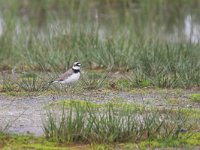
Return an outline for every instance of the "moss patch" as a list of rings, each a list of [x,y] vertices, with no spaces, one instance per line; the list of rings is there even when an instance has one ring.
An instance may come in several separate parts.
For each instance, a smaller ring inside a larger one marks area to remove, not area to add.
[[[46,140],[44,137],[34,137],[30,135],[29,136],[21,135],[10,135],[2,133],[0,133],[0,149],[4,150],[11,149],[24,149],[45,150],[77,150],[82,149],[82,150],[103,149],[118,149],[127,150],[136,149],[140,149],[144,150],[148,148],[152,149],[157,148],[171,148],[169,147],[178,148],[183,147],[191,149],[195,148],[200,146],[200,135],[199,131],[194,133],[184,133],[180,134],[179,138],[173,139],[175,138],[167,139],[154,139],[144,140],[139,142],[133,143],[126,143],[106,144],[89,144],[91,145],[86,144],[82,145],[74,143],[70,143],[66,145],[61,145],[57,143]]]
[[[192,94],[190,97],[190,99],[194,102],[199,102],[200,104],[200,94]]]
[[[58,150],[67,149],[63,147],[58,145],[57,143],[48,141],[43,137],[36,137],[29,135],[10,135],[1,133],[0,136],[0,143],[1,149],[29,149],[46,150]]]
[[[182,133],[179,138],[175,139],[174,138],[168,139],[164,139],[162,140],[158,139],[154,139],[142,141],[138,143],[128,143],[120,144],[121,149],[131,150],[132,149],[139,149],[144,150],[148,149],[163,148],[178,148],[182,147],[192,149],[200,146],[200,133],[192,133],[194,134],[188,133]]]

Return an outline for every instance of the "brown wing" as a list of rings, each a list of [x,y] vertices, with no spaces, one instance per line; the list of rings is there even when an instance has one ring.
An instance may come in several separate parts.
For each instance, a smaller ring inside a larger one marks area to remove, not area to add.
[[[59,75],[61,76],[54,81],[63,81],[69,77],[69,76],[73,74],[73,70],[71,69],[67,71],[63,74],[61,75]]]

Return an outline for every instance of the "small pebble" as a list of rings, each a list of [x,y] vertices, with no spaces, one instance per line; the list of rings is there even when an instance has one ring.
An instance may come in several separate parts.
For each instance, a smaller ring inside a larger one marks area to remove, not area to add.
[[[185,106],[188,108],[192,108],[192,105],[189,104]]]

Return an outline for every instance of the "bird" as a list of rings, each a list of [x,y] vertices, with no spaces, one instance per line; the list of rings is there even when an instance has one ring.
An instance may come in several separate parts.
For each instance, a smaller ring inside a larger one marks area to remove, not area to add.
[[[80,77],[80,72],[81,64],[78,62],[74,62],[73,66],[63,74],[59,76],[60,77],[55,80],[51,82],[55,83],[68,84],[72,84],[78,81]]]

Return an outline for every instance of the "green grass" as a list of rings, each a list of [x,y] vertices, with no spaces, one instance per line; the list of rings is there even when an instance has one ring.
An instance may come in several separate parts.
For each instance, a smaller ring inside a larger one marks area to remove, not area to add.
[[[199,133],[189,134],[185,133],[187,134],[180,135],[182,136],[178,139],[173,139],[159,140],[155,140],[155,139],[144,141],[137,145],[141,148],[139,149],[146,149],[147,147],[152,149],[154,148],[158,148],[175,147],[188,147],[186,148],[191,149],[195,146],[199,146],[199,135],[200,135]]]
[[[0,134],[0,138],[1,142],[0,143],[1,149],[5,150],[8,149],[27,149],[44,150],[62,150],[67,148],[62,147],[55,143],[47,141],[44,137],[35,137],[31,135],[24,135],[6,134]]]
[[[200,94],[192,94],[190,97],[191,101],[196,102],[200,102]]]
[[[92,89],[96,89],[100,88],[104,86],[107,78],[108,78],[108,72],[107,74],[103,73],[93,72],[89,72],[82,74],[81,86],[85,89],[89,89],[88,90]]]
[[[124,1],[120,0],[116,1],[112,0],[108,1],[96,1],[88,0],[83,2],[70,0],[66,1],[58,1],[50,0],[21,2],[17,3],[10,0],[5,2],[1,0],[0,11],[5,23],[4,31],[0,39],[0,70],[13,70],[20,72],[34,70],[45,72],[52,71],[64,71],[66,67],[70,67],[73,62],[78,60],[82,63],[84,68],[90,69],[94,63],[96,67],[116,71],[125,71],[133,72],[132,82],[135,87],[151,86],[166,87],[171,88],[180,87],[184,88],[200,85],[200,73],[199,69],[200,59],[199,44],[193,44],[188,40],[183,38],[184,34],[182,30],[185,26],[180,22],[184,22],[185,17],[189,14],[198,22],[199,8],[198,10],[199,0],[194,0],[190,1],[180,0],[173,2],[169,4],[164,1],[158,0],[153,0],[152,2],[144,1]],[[180,31],[177,31],[178,40],[169,40],[166,36],[174,32],[173,27],[177,27]],[[164,26],[164,31],[158,30]],[[16,26],[19,29],[16,33]],[[151,23],[155,22],[155,27]]]
[[[196,125],[190,124],[189,119],[186,114],[185,116],[180,110],[175,111],[175,110],[148,108],[144,106],[138,106],[129,104],[117,103],[96,104],[88,102],[80,101],[63,101],[65,102],[52,106],[47,112],[47,116],[43,120],[43,126],[45,135],[47,139],[57,142],[62,143],[69,143],[73,142],[78,143],[112,143],[130,142],[130,141],[134,142],[153,139],[158,139],[162,140],[167,139],[175,139],[180,138],[182,129],[186,129],[189,130]]]
[[[38,92],[47,91],[50,87],[50,86],[49,82],[52,80],[50,76],[44,74],[38,73],[33,73],[29,72],[31,73],[15,74],[3,74],[1,80],[2,78],[2,83],[0,89],[1,92],[12,93],[14,94],[18,92]]]
[[[113,145],[114,144],[89,144],[91,145],[85,144],[78,144],[58,145],[60,144],[54,142],[48,141],[43,137],[35,137],[28,135],[16,135],[0,134],[0,139],[1,139],[0,143],[1,149],[5,150],[10,149],[25,149],[44,150],[61,150],[65,149],[72,150],[77,150],[81,148],[81,149],[85,150],[90,149],[88,150],[101,149],[114,149],[119,148],[123,150],[130,150],[138,148],[142,149],[152,148],[150,149],[158,148],[175,147],[173,148],[184,147],[190,149],[192,149],[196,147],[194,146],[199,146],[199,139],[200,135],[199,133],[189,134],[186,133],[180,136],[182,137],[178,139],[170,139],[162,140],[156,139],[148,140],[136,143],[117,143]]]
[[[115,90],[129,90],[133,92],[135,87],[144,88],[148,87],[171,88],[187,88],[200,86],[200,45],[192,43],[190,37],[187,39],[184,33],[184,20],[186,16],[191,15],[194,25],[199,22],[199,6],[200,4],[198,0],[178,0],[169,3],[161,0],[144,1],[114,0],[104,0],[100,1],[90,0],[81,1],[77,0],[44,0],[24,1],[0,0],[0,16],[3,20],[3,32],[0,38],[0,70],[2,71],[0,79],[0,91],[15,96],[20,94],[54,90],[61,91],[65,91],[65,87],[48,86],[48,81],[52,79],[50,72],[63,72],[72,65],[73,62],[77,60],[81,62],[86,73],[81,80],[81,88],[88,90],[108,87]],[[185,121],[183,114],[188,114],[188,109],[178,113],[165,112],[164,116],[173,121],[171,122],[160,122],[158,118],[159,111],[144,111],[144,107],[134,108],[125,105],[117,106],[112,104],[106,105],[82,104],[76,103],[69,106],[64,106],[61,118],[57,118],[54,113],[50,111],[44,127],[46,133],[46,137],[54,141],[61,142],[82,142],[88,143],[93,142],[102,143],[106,141],[109,143],[135,141],[140,140],[145,142],[140,147],[148,147],[148,141],[152,145],[159,145],[164,137],[168,140],[174,140],[174,137],[183,135],[177,131],[181,126],[178,121]],[[107,75],[88,71],[93,69],[108,72],[122,72],[125,77],[121,79],[114,80]],[[145,117],[144,126],[135,118],[139,114]],[[42,149],[46,149],[41,145],[33,145],[29,144],[29,148]],[[199,102],[198,94],[190,96],[192,101]],[[196,111],[191,110],[190,115],[195,119],[199,117],[195,115]],[[177,34],[177,40],[169,38],[173,33]],[[128,117],[132,120],[129,127],[123,121],[128,121]],[[7,75],[4,71],[12,72],[13,76]],[[38,72],[44,72],[47,76],[40,76]],[[99,119],[96,114],[101,114],[102,111],[105,111]],[[108,147],[103,145],[98,145],[99,149]],[[85,122],[88,116],[91,122]],[[141,92],[146,92],[143,88]],[[171,103],[176,103],[172,99]],[[107,132],[109,128],[112,132]],[[94,125],[93,129],[90,124]],[[138,130],[136,126],[140,127]],[[87,130],[83,132],[86,127]]]
[[[173,109],[169,110],[165,109],[159,109],[152,107],[146,107],[141,105],[137,105],[122,103],[120,102],[99,104],[77,100],[68,100],[60,102],[56,102],[47,108],[47,112],[45,116],[43,116],[43,128],[45,132],[45,137],[35,137],[31,135],[23,135],[9,134],[5,132],[0,132],[0,145],[1,149],[33,149],[40,150],[44,149],[48,150],[59,149],[65,149],[74,150],[82,148],[83,149],[105,149],[110,148],[114,149],[118,148],[123,149],[131,149],[138,148],[143,149],[152,148],[150,149],[171,147],[175,148],[186,147],[192,149],[199,146],[199,139],[200,135],[197,131],[199,130],[199,109]],[[187,131],[182,132],[182,128]]]

